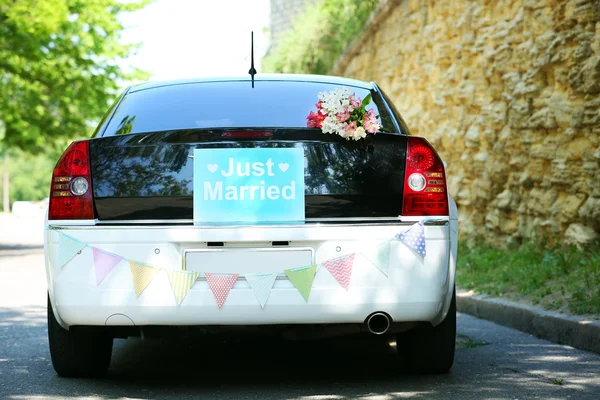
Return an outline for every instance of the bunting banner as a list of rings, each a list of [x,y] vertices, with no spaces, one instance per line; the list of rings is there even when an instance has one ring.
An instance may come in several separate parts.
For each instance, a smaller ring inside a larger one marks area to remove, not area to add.
[[[284,271],[286,275],[302,296],[308,303],[313,281],[316,273],[317,268],[317,264],[314,265],[292,269],[289,269]]]
[[[160,271],[160,268],[150,266],[144,263],[132,260],[128,260],[136,294],[138,298],[141,294],[154,278]]]
[[[332,275],[345,290],[348,291],[350,283],[352,271],[355,255],[354,253],[330,260],[324,261],[322,264]]]
[[[231,289],[235,283],[238,277],[238,274],[216,274],[206,272],[205,276],[210,288],[214,295],[218,306],[221,309]]]
[[[278,274],[274,273],[269,274],[248,274],[244,275],[248,283],[252,289],[256,298],[260,304],[261,308],[264,308],[276,279]]]
[[[68,262],[76,255],[88,245],[61,232],[59,239],[58,266],[62,268]]]
[[[132,260],[87,244],[60,231],[47,228],[59,235],[58,248],[58,268],[61,268],[85,248],[89,246],[92,250],[96,282],[99,286],[121,261],[128,261],[136,296],[139,297],[162,269],[167,273],[177,306],[182,303],[200,275],[200,272],[189,271],[158,267],[140,261]],[[281,269],[305,301],[309,301],[313,283],[318,269],[323,266],[345,290],[349,291],[356,253],[353,253],[323,261],[319,263],[292,269]],[[360,252],[369,261],[387,277],[389,276],[391,244],[394,240],[400,240],[423,259],[426,255],[424,220],[413,225],[405,231],[395,235],[392,239],[379,243],[376,247]],[[244,275],[261,308],[265,307],[279,273],[249,273]],[[230,292],[238,278],[238,274],[225,274],[204,272],[204,276],[215,298],[218,307],[222,308]]]
[[[106,252],[95,247],[92,247],[93,253],[95,272],[96,280],[96,284],[99,285],[112,270],[122,259],[124,258],[118,255]]]
[[[379,244],[374,251],[374,252],[366,254],[363,253],[363,255],[388,278],[389,264],[390,255],[391,247],[391,241],[387,241]]]
[[[167,269],[166,271],[169,278],[170,283],[178,305],[182,303],[186,296],[189,291],[196,281],[199,275],[199,272],[192,272],[188,271]]]
[[[427,256],[426,255],[426,246],[424,232],[424,222],[420,222],[415,224],[408,230],[395,236],[406,244],[406,245],[419,254],[423,257]]]

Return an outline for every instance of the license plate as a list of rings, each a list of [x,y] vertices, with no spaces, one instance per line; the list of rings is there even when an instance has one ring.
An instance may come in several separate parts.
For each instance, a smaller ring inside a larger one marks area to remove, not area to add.
[[[247,249],[243,248],[189,249],[184,251],[184,262],[183,269],[190,271],[217,273],[235,273],[239,274],[256,273],[278,273],[284,275],[283,270],[312,265],[314,261],[314,249],[308,248],[295,248],[285,249],[265,248]]]

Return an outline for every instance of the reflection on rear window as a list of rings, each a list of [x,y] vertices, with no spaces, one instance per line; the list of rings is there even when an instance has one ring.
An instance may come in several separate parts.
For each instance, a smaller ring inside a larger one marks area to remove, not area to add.
[[[267,127],[277,128],[281,127],[296,128],[306,127],[306,118],[310,112],[316,110],[317,96],[319,92],[346,88],[363,99],[370,91],[364,88],[323,83],[283,81],[256,81],[254,89],[245,81],[191,83],[159,87],[130,93],[123,100],[108,126],[103,136],[184,129]],[[394,124],[380,96],[371,90],[372,100],[368,108],[373,107],[380,116],[380,123],[385,131],[395,132]]]

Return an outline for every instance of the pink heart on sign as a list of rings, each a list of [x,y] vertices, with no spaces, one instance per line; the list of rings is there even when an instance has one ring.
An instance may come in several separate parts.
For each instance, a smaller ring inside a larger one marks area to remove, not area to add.
[[[279,169],[283,172],[286,172],[289,168],[289,164],[287,163],[279,163],[278,165]]]
[[[207,164],[207,167],[210,172],[213,173],[218,169],[218,164]]]

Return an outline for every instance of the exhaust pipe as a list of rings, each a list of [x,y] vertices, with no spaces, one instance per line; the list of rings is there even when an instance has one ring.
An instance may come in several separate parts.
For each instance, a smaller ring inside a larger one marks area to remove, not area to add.
[[[380,312],[376,312],[367,317],[366,321],[366,325],[369,332],[376,335],[382,335],[386,333],[389,329],[391,325],[391,320],[387,314]]]

